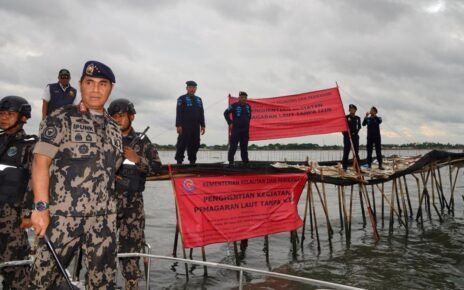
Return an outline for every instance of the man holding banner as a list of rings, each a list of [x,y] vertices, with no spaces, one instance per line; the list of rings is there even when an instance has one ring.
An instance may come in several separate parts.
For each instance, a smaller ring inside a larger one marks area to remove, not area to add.
[[[344,149],[342,162],[343,170],[346,171],[348,166],[348,158],[351,148],[351,144],[353,144],[353,148],[355,156],[353,158],[359,162],[359,137],[358,133],[361,128],[361,120],[359,116],[356,116],[357,107],[353,104],[349,104],[349,113],[346,117],[348,125],[349,131],[343,132]],[[351,140],[349,139],[351,134]]]
[[[228,153],[228,158],[229,164],[234,164],[234,157],[239,143],[240,141],[241,158],[244,163],[249,163],[248,155],[248,151],[249,131],[251,116],[251,106],[247,102],[247,96],[248,96],[246,92],[240,91],[238,100],[236,103],[232,104],[224,111],[224,115],[225,119],[229,126],[230,142],[229,140],[230,145]],[[230,115],[233,115],[231,120]]]

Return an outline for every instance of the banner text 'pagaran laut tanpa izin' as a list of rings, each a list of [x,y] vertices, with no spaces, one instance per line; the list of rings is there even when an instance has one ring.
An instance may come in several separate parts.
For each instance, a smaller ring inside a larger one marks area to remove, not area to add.
[[[189,248],[198,247],[214,243],[235,241],[282,232],[295,230],[302,226],[302,220],[298,214],[297,205],[307,179],[306,173],[290,174],[282,174],[200,177],[174,177],[173,182],[178,210],[178,219],[184,247]],[[281,97],[247,100],[252,109],[252,118],[250,124],[250,140],[263,140],[340,132],[347,130],[347,124],[338,88],[332,88],[323,90]],[[229,104],[236,102],[237,98],[229,96]]]
[[[255,99],[250,98],[248,101],[252,110],[252,117],[250,123],[250,141],[267,140],[273,139],[294,137],[323,134],[347,131],[347,123],[338,87],[287,96]],[[235,103],[238,99],[229,95],[229,104]]]

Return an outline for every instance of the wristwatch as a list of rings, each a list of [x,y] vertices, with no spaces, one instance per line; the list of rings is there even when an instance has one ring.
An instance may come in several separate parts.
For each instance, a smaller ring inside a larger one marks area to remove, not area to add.
[[[34,209],[40,212],[49,209],[49,203],[41,201],[38,202],[32,205],[32,209]]]

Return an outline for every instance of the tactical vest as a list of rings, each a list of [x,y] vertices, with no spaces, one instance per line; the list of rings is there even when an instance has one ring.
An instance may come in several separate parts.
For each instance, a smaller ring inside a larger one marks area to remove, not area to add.
[[[122,178],[116,182],[116,189],[119,191],[126,192],[130,194],[137,192],[143,192],[145,188],[146,175],[140,171],[136,165],[123,164],[117,174]]]
[[[10,141],[9,143],[7,139],[0,145],[0,204],[18,204],[23,202],[29,180],[29,171],[24,166],[24,158],[27,158],[24,155],[26,146],[31,146],[31,142],[36,142],[36,139],[31,136],[25,136],[24,139]],[[7,148],[3,147],[7,145]],[[8,144],[4,143],[8,142]]]
[[[146,174],[140,171],[136,165],[132,164],[127,164],[123,163],[118,172],[118,174],[122,179],[116,181],[116,187],[117,191],[127,193],[129,194],[137,192],[143,192],[145,188]],[[138,133],[134,133],[127,136],[123,138],[123,146],[129,146],[132,141]],[[138,155],[142,155],[142,140],[134,148]]]
[[[242,105],[238,103],[236,103],[231,106],[233,117],[233,129],[237,130],[238,129],[243,130],[247,130],[249,129],[249,125],[251,118],[251,108],[249,104]]]
[[[201,121],[203,106],[201,98],[195,95],[184,95],[178,98],[178,106],[181,106],[182,121],[180,125],[184,127],[199,127]]]
[[[72,87],[69,85],[64,92],[59,83],[55,83],[53,84],[49,84],[50,96],[50,100],[48,104],[48,109],[47,111],[49,115],[52,111],[69,104],[73,104],[74,101],[76,96],[77,90]]]

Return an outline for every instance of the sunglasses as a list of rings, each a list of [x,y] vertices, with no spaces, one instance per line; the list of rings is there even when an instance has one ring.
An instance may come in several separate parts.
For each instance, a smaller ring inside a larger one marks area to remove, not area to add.
[[[69,75],[62,75],[58,78],[63,79],[69,79],[70,78]]]

